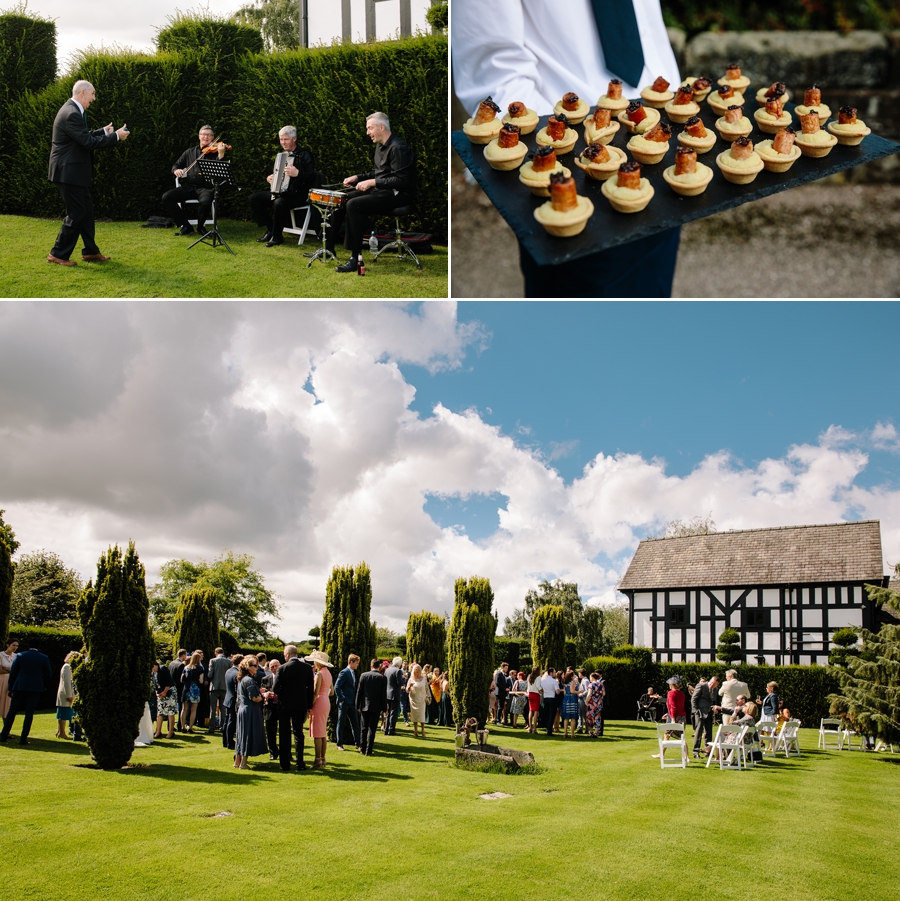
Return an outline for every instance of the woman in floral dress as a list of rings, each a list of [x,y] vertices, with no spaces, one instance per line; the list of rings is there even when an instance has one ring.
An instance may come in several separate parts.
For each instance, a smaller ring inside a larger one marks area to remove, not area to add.
[[[600,737],[603,733],[603,725],[602,714],[605,691],[598,672],[593,672],[590,676],[590,682],[586,699],[587,733],[593,737]]]

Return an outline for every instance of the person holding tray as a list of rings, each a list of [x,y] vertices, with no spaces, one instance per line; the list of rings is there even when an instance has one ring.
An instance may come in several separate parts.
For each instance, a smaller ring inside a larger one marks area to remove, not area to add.
[[[681,81],[658,0],[574,0],[564,5],[513,0],[497,0],[486,14],[482,0],[455,0],[452,28],[452,54],[454,89],[466,110],[474,110],[485,96],[520,101],[540,115],[550,114],[559,98],[570,91],[587,98],[597,97],[615,77],[622,82],[623,97],[636,97],[642,87],[661,77],[675,85]],[[520,243],[520,266],[525,277],[525,297],[558,296],[562,282],[566,296],[670,296],[681,229],[675,228],[578,259],[577,267],[540,266]]]

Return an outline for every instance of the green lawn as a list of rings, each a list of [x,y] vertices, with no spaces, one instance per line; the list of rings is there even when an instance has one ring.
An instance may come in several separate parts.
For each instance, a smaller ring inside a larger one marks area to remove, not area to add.
[[[219,223],[220,232],[236,256],[222,246],[214,248],[201,244],[187,250],[193,239],[174,236],[174,230],[141,228],[138,222],[97,222],[96,235],[101,252],[111,257],[109,263],[81,263],[81,242],[72,257],[79,262],[75,268],[49,264],[46,259],[59,229],[59,221],[3,214],[0,218],[0,297],[44,298],[95,297],[125,298],[142,297],[204,298],[271,297],[426,298],[448,296],[448,248],[435,246],[435,253],[421,256],[422,271],[413,264],[384,255],[375,265],[365,249],[366,276],[335,273],[333,264],[316,261],[310,269],[303,254],[319,247],[311,238],[300,248],[296,236],[285,235],[285,245],[269,248],[256,242],[262,231],[254,223],[224,220]],[[339,262],[343,263],[350,254],[340,249]]]
[[[134,751],[134,769],[107,773],[80,766],[90,761],[85,746],[55,741],[53,713],[38,716],[29,746],[0,745],[0,815],[5,885],[18,899],[208,899],[230,897],[279,898],[296,891],[327,901],[351,899],[552,901],[556,899],[736,899],[777,897],[800,901],[890,900],[900,894],[895,855],[900,755],[815,750],[816,731],[801,731],[802,757],[767,762],[746,773],[701,767],[661,770],[654,759],[655,733],[650,723],[610,722],[605,739],[531,737],[519,730],[497,729],[498,743],[532,750],[545,772],[537,776],[486,775],[454,769],[450,730],[430,727],[426,741],[415,741],[407,732],[389,740],[379,735],[372,759],[329,747],[329,769],[286,774],[261,757],[249,772],[235,771],[218,737],[189,736]],[[509,792],[509,799],[481,800],[480,793]]]

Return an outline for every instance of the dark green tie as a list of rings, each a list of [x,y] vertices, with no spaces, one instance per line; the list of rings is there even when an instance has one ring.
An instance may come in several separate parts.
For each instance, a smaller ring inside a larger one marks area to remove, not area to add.
[[[89,130],[87,121],[86,112],[87,111],[82,111],[82,116],[84,121],[85,127],[85,128]]]
[[[612,73],[631,86],[638,87],[644,66],[644,59],[641,41],[632,0],[591,0],[592,7],[597,24],[606,67]]]

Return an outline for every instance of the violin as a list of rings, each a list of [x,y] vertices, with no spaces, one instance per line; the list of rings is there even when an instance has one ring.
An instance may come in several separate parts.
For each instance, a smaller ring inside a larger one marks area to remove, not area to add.
[[[207,154],[216,153],[222,150],[231,150],[233,145],[228,145],[222,142],[217,143],[212,143],[201,149],[201,154]]]

